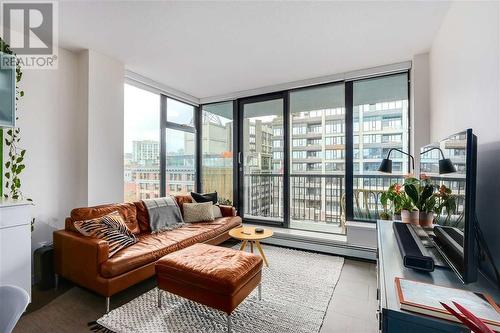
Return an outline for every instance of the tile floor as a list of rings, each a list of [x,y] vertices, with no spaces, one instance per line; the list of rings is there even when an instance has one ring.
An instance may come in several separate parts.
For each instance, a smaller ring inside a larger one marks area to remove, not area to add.
[[[326,316],[320,333],[333,333],[338,332],[361,333],[373,333],[378,332],[378,325],[376,317],[377,304],[376,295],[376,267],[374,263],[365,262],[346,259],[339,281],[335,289],[334,294],[328,308]]]

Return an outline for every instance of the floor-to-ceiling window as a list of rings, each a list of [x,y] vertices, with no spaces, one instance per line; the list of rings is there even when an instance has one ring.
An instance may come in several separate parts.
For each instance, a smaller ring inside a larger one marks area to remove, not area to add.
[[[187,194],[195,190],[196,178],[196,165],[195,161],[196,149],[196,137],[195,122],[194,118],[195,114],[195,107],[165,96],[166,100],[166,119],[164,136],[165,144],[165,193],[170,195],[183,194]]]
[[[195,190],[196,178],[196,138],[195,107],[164,95],[141,88],[133,84],[125,83],[124,89],[124,201],[134,201],[159,197],[168,194],[184,194]]]
[[[354,140],[353,179],[353,208],[354,218],[372,220],[377,219],[382,208],[380,204],[380,194],[392,183],[401,181],[404,174],[408,173],[408,157],[396,151],[392,152],[391,157],[393,161],[393,172],[390,176],[382,174],[377,171],[381,160],[387,156],[388,151],[392,148],[397,148],[409,152],[408,73],[400,74],[362,80],[353,82],[353,136]]]
[[[154,198],[160,196],[160,134],[159,130],[160,118],[160,95],[134,86],[129,84],[125,84],[124,89],[124,197],[125,201],[135,201],[143,199]]]
[[[380,212],[379,194],[392,182],[399,180],[408,170],[408,159],[396,152],[392,155],[394,174],[389,176],[378,173],[378,164],[391,148],[398,148],[409,152],[409,133],[408,72],[372,78],[326,84],[208,105],[199,108],[164,95],[154,93],[129,85],[125,85],[125,200],[136,200],[170,194],[183,194],[196,190],[197,184],[201,185],[204,192],[218,191],[221,202],[236,205],[244,219],[253,222],[271,223],[287,227],[327,232],[342,232],[342,223],[349,219],[375,220]],[[238,112],[233,111],[233,105],[238,105]]]
[[[291,91],[289,100],[290,106],[290,169],[290,227],[294,228],[321,231],[340,232],[340,223],[342,216],[342,207],[341,203],[345,190],[345,107],[344,84],[341,83]]]
[[[393,154],[395,175],[382,175],[377,170],[381,160],[391,148],[398,148],[409,152],[409,139],[408,72],[363,79],[345,81],[250,97],[238,100],[240,121],[234,130],[239,131],[239,168],[233,169],[240,173],[234,189],[240,193],[239,206],[245,221],[255,223],[273,223],[292,228],[334,233],[345,232],[344,222],[349,219],[375,221],[381,212],[380,195],[392,181],[399,181],[408,170],[408,160],[399,154]]]
[[[225,204],[233,204],[233,102],[223,102],[221,103],[210,104],[202,106],[202,121],[201,130],[202,158],[201,181],[202,188],[204,192],[209,192],[218,191],[219,202]]]

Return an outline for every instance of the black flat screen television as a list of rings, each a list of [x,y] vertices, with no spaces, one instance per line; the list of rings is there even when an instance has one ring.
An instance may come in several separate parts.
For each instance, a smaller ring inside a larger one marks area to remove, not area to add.
[[[476,219],[475,214],[476,182],[477,138],[473,133],[471,128],[462,132],[451,135],[437,143],[422,147],[420,159],[420,173],[428,176],[430,181],[437,186],[443,185],[450,189],[455,202],[455,208],[449,212],[444,209],[435,213],[434,225],[435,243],[451,267],[458,275],[464,283],[469,283],[477,280],[478,259],[476,241]],[[439,174],[439,161],[444,158],[451,160],[457,172]],[[429,150],[436,147],[440,149]]]

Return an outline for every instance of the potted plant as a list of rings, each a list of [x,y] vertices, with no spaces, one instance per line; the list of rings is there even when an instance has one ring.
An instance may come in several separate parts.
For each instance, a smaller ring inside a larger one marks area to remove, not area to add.
[[[434,214],[436,210],[437,201],[436,200],[436,195],[434,192],[435,186],[429,182],[429,177],[424,174],[422,174],[419,179],[412,177],[405,180],[405,192],[411,200],[416,209],[419,211],[419,224],[424,227],[428,227],[431,226],[434,220]]]
[[[414,204],[412,200],[407,194],[403,193],[401,196],[402,200],[401,207],[402,208],[401,213],[401,218],[403,223],[419,224],[419,213],[418,209],[416,209]]]
[[[383,211],[384,212],[380,213],[380,219],[385,220],[390,220],[391,217],[388,210],[389,192],[390,191],[386,191],[381,194],[380,201],[382,205]]]
[[[434,186],[428,182],[428,177],[426,180],[422,175],[420,180],[414,177],[410,177],[406,179],[404,184],[405,192],[412,204],[414,208],[417,212],[413,214],[418,215],[418,222],[415,224],[419,224],[423,226],[429,226],[432,222],[434,217],[433,215],[434,213],[435,199],[433,196]]]
[[[447,188],[445,185],[441,185],[438,190],[438,192],[434,194],[435,200],[436,198],[436,203],[434,208],[434,212],[436,216],[436,220],[439,221],[441,215],[444,209],[447,215],[446,218],[443,225],[447,225],[451,217],[452,213],[454,213],[456,209],[456,198],[450,193],[452,193],[451,189]]]
[[[388,190],[381,194],[380,201],[382,205],[384,210],[381,214],[382,220],[386,215],[390,220],[390,215],[388,207],[389,202],[391,203],[393,219],[396,220],[401,220],[401,213],[405,200],[406,195],[402,189],[404,187],[400,184],[396,183],[389,186]]]

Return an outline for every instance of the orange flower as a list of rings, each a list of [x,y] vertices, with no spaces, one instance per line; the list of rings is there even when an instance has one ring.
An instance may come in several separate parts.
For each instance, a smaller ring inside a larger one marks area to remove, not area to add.
[[[395,187],[395,192],[398,194],[400,194],[401,188],[402,186],[400,184],[396,184]]]
[[[445,194],[446,192],[446,187],[445,185],[441,185],[439,189],[439,193],[441,194]]]

